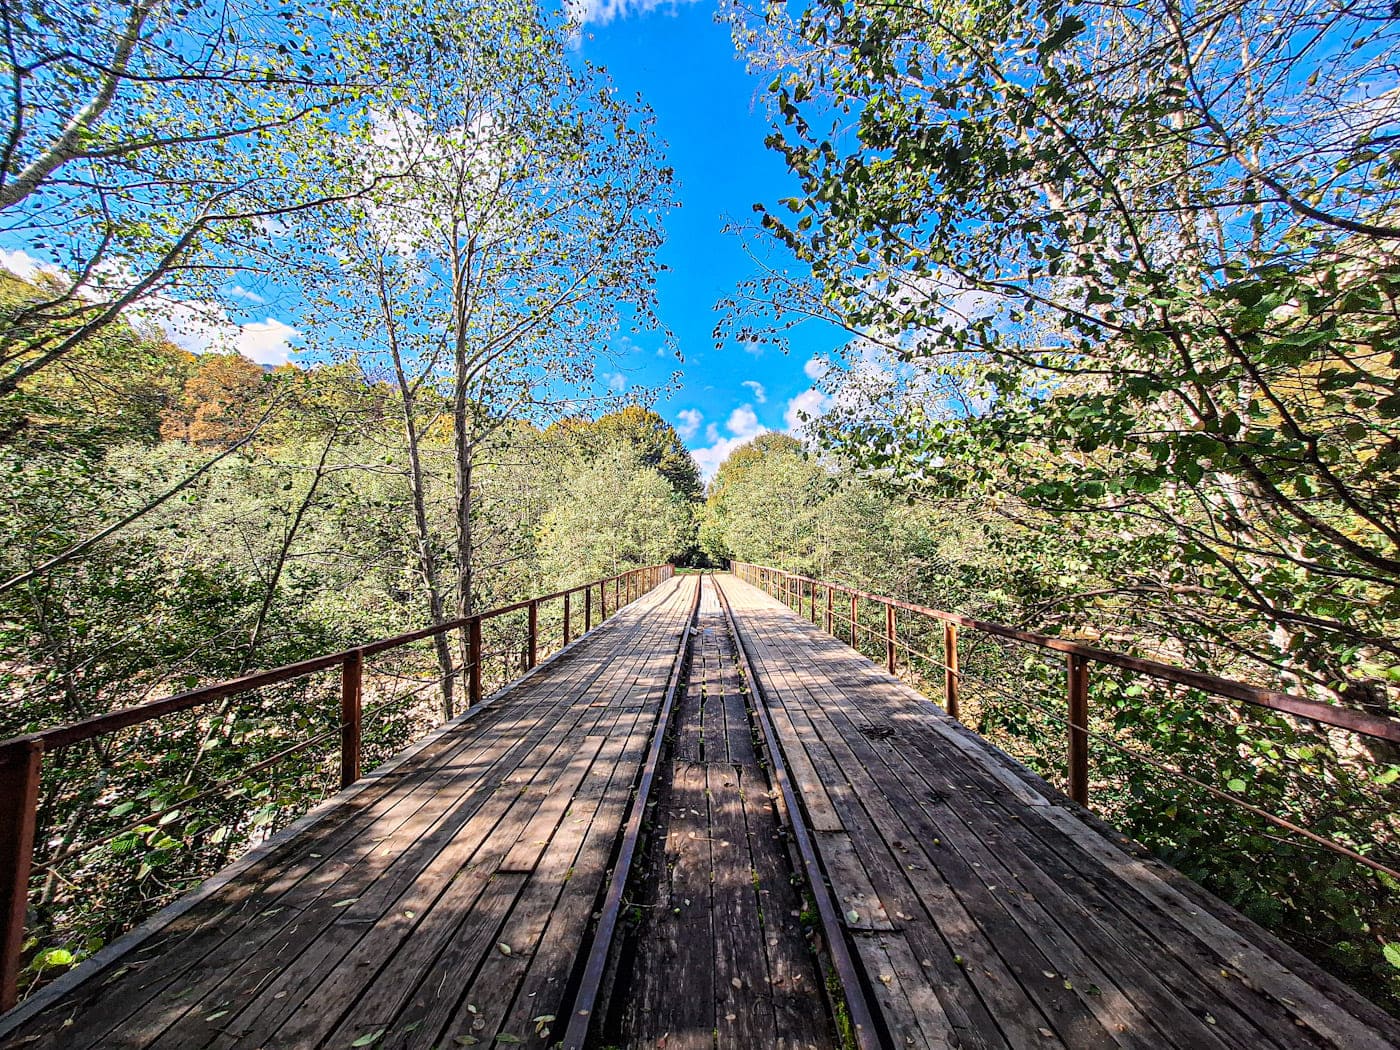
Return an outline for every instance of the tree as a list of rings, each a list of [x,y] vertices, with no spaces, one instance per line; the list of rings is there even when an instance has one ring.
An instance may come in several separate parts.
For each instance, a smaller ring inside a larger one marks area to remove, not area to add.
[[[1399,589],[1400,372],[1395,351],[1394,211],[1400,184],[1393,95],[1374,92],[1396,44],[1393,22],[1362,8],[1273,0],[1228,0],[1188,11],[1171,0],[1011,9],[941,3],[906,9],[858,2],[815,4],[794,21],[774,5],[763,28],[793,70],[774,81],[774,99],[786,128],[771,139],[803,180],[802,194],[763,214],[763,225],[810,267],[810,279],[772,276],[746,290],[730,323],[742,338],[766,338],[743,318],[749,305],[833,314],[854,333],[848,366],[879,350],[889,359],[892,395],[878,404],[856,398],[827,420],[826,442],[896,488],[928,497],[980,495],[1072,544],[1109,586],[1086,585],[1080,603],[1134,615],[1147,635],[1167,624],[1198,661],[1362,706],[1387,709],[1400,676]]]
[[[542,517],[537,532],[542,570],[559,587],[573,586],[601,576],[614,576],[629,568],[668,561],[687,549],[695,540],[691,501],[633,451],[619,447],[607,454],[580,463],[563,478],[552,508]]]
[[[676,490],[693,499],[702,496],[699,468],[673,427],[653,410],[639,405],[628,405],[593,420],[585,418],[569,418],[552,425],[545,433],[559,436],[567,443],[580,449],[584,455],[609,454],[617,445],[625,445],[637,453],[643,465],[657,470]]]
[[[369,117],[362,106],[366,92],[390,81],[402,56],[382,46],[376,15],[357,3],[285,4],[254,0],[225,0],[181,6],[135,0],[124,4],[11,4],[0,13],[7,70],[0,101],[0,229],[63,276],[10,317],[0,336],[0,398],[12,395],[24,380],[53,365],[134,308],[177,324],[221,311],[224,288],[240,275],[260,268],[291,217],[365,190],[363,172],[346,164],[337,140]]]
[[[160,337],[147,337],[124,321],[113,324],[88,338],[51,366],[22,382],[12,396],[0,401],[0,443],[43,440],[63,443],[75,452],[85,448],[101,448],[125,440],[157,441],[163,414],[178,396],[194,357]],[[0,329],[8,323],[6,319],[52,293],[54,279],[40,273],[33,283],[0,272]]]
[[[161,437],[168,441],[179,440],[193,445],[223,448],[248,436],[266,407],[267,378],[262,368],[247,358],[236,354],[203,354],[183,387],[178,404],[167,410],[161,424]]]
[[[455,605],[459,617],[476,611],[478,594],[477,469],[494,436],[509,426],[575,410],[594,388],[600,349],[623,321],[650,325],[655,252],[661,236],[657,215],[669,202],[671,174],[656,149],[647,112],[618,101],[600,72],[567,62],[567,29],[556,19],[549,23],[532,3],[510,1],[486,6],[435,5],[386,17],[433,21],[434,47],[411,65],[411,77],[375,111],[373,132],[360,149],[366,167],[412,170],[319,231],[328,256],[343,261],[335,285],[376,306],[377,349],[389,357],[413,450],[420,401],[441,398],[452,449]],[[421,489],[421,466],[412,467],[411,483]]]
[[[700,533],[701,548],[715,561],[734,559],[806,572],[814,568],[816,517],[821,503],[831,486],[831,478],[821,466],[804,458],[800,441],[783,434],[764,433],[730,453],[711,482]]]
[[[762,24],[738,23],[783,68],[772,86],[782,127],[770,139],[803,181],[799,194],[762,213],[762,226],[806,265],[795,277],[771,272],[736,295],[728,326],[742,339],[774,338],[791,315],[829,315],[853,334],[842,364],[826,376],[840,407],[823,422],[823,444],[890,492],[927,501],[973,500],[1015,526],[1005,560],[1047,583],[1026,610],[1047,629],[1110,635],[1114,645],[1391,715],[1400,682],[1400,357],[1397,353],[1396,209],[1400,167],[1392,73],[1399,36],[1389,7],[1278,0],[1010,5],[820,0],[792,18],[775,3]],[[1394,846],[1395,752],[1121,677],[1100,674],[1090,702],[1108,790],[1097,793],[1101,812],[1334,969],[1394,997],[1400,982],[1381,948],[1398,930],[1391,884],[1356,866],[1317,864],[1315,853],[1222,797],[1231,793],[1378,854]],[[1029,659],[982,727],[1015,728],[1023,754],[1052,776],[1057,765],[1034,746],[1063,732],[1038,702],[1047,670]],[[850,378],[878,370],[872,398]]]

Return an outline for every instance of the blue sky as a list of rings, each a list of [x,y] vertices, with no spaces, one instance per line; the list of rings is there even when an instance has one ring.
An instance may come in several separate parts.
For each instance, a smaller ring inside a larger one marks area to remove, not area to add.
[[[715,305],[755,269],[738,236],[723,232],[727,222],[745,224],[754,218],[751,205],[793,194],[798,188],[779,155],[762,144],[770,129],[763,92],[771,76],[750,75],[734,49],[727,27],[714,21],[714,4],[702,2],[658,5],[647,11],[648,0],[606,0],[586,9],[580,54],[607,70],[621,94],[640,94],[654,112],[679,184],[680,207],[667,217],[667,241],[660,258],[671,269],[658,278],[659,314],[673,332],[684,358],[682,388],[655,406],[680,431],[708,474],[731,448],[762,429],[787,430],[794,402],[809,410],[820,401],[806,366],[814,355],[829,353],[846,339],[838,330],[810,322],[795,332],[790,356],[770,348],[757,354],[736,345],[714,348]],[[641,338],[622,360],[625,376],[635,384],[654,385],[664,382],[677,362],[656,357],[658,341]]]

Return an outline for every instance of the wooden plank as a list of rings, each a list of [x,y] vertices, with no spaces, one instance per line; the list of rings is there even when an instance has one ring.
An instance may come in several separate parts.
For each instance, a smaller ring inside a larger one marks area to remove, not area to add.
[[[160,988],[155,970],[169,972],[188,961],[192,954],[196,959],[225,939],[222,932],[230,928],[229,916],[237,917],[239,900],[255,889],[267,890],[258,881],[270,872],[281,882],[289,869],[296,878],[306,873],[290,862],[299,855],[316,859],[327,855],[323,843],[308,838],[287,843],[241,873],[237,883],[222,887],[219,893],[162,926],[158,917],[150,926],[160,931],[149,935],[136,951],[149,959],[146,987],[150,994],[146,1000],[131,995],[129,986],[123,985],[121,994],[103,999],[102,993],[80,1013],[85,1026],[99,1026],[113,1013],[129,1012],[155,996]],[[333,831],[338,823],[342,831],[369,804],[388,795],[435,753],[462,746],[461,726],[432,740],[420,753],[415,746],[412,763],[386,776],[376,775],[370,784],[320,817],[314,831],[317,837]],[[32,1020],[31,1030],[58,1027],[66,1046],[75,1038],[71,1003],[63,1002]],[[126,957],[112,958],[104,970],[87,975],[89,986],[101,986],[113,971],[127,973],[131,964]],[[467,716],[478,727],[501,712],[488,706]],[[250,912],[261,915],[263,909],[254,907]]]
[[[1149,1011],[1154,1018],[1172,1017],[1179,1046],[1217,1045],[1216,1030],[1223,1034],[1233,1030],[1239,1043],[1304,1047],[1316,1045],[1271,1001],[1257,997],[1246,1005],[1254,1016],[1254,1023],[1231,1008],[1241,989],[1214,980],[1214,988],[1205,984],[1200,974],[1216,977],[1221,973],[1219,960],[1203,959],[1194,971],[1173,969],[1174,958],[1169,954],[1162,956],[1151,977],[1133,984],[1133,993],[1154,1001]],[[1137,964],[1145,931],[1138,930],[1132,919],[1141,913],[1136,910],[1119,918],[1137,932],[1116,945],[1112,939],[1099,942],[1099,950],[1105,952],[1105,965],[1143,975],[1147,972]],[[976,823],[987,802],[1006,797],[996,791],[998,784],[984,780],[979,785],[963,782],[949,785],[949,796],[955,800],[982,792],[978,805],[971,809]],[[989,746],[982,742],[980,761],[971,764],[944,753],[936,763],[938,770],[957,769],[963,781],[986,772],[986,762],[996,757]],[[871,697],[897,692],[907,710],[910,699],[922,711],[928,709],[900,683],[881,677],[878,687],[864,690],[861,695]],[[904,736],[902,755],[938,746],[938,737],[928,734]],[[1015,826],[1020,817],[1014,813],[998,811],[999,831]],[[1067,931],[1082,933],[1087,924],[1073,916],[1062,921]],[[1157,978],[1164,974],[1173,979],[1168,987],[1159,986]],[[1182,1009],[1178,1000],[1195,1004],[1194,1014]],[[1034,863],[1022,863],[1017,869],[1034,871]],[[1164,943],[1173,943],[1170,928]],[[1121,885],[1114,897],[1124,896]]]
[[[634,964],[620,975],[618,995],[626,997],[618,1031],[602,1038],[638,1050],[654,1047],[741,1050],[757,1046],[833,1050],[838,1043],[830,1019],[821,1008],[823,991],[811,949],[801,926],[803,901],[792,883],[793,869],[781,839],[769,782],[758,760],[732,639],[712,585],[706,582],[692,645],[692,680],[709,686],[710,715],[722,713],[723,737],[706,751],[704,764],[676,759],[661,820],[664,845],[653,859],[656,884],[638,887],[643,922],[636,936]],[[678,740],[697,730],[704,716],[697,706],[682,710]],[[730,750],[739,732],[747,749]]]
[[[840,690],[825,691],[825,676],[814,676],[802,667],[806,650],[788,652],[783,631],[755,629],[758,673],[773,682],[771,696],[787,705],[797,736],[829,789],[834,779],[861,778],[861,786],[840,804],[842,818],[857,846],[835,841],[841,852],[830,850],[828,836],[816,836],[834,886],[844,879],[857,886],[849,865],[838,859],[843,852],[857,853],[888,910],[908,924],[933,924],[932,914],[963,979],[942,989],[942,997],[968,1004],[975,993],[993,1005],[995,1021],[1013,1045],[1045,1045],[1044,1031],[1056,1030],[1056,1023],[1074,1028],[1074,1046],[1112,1045],[1112,1037],[1088,1021],[1088,1013],[1071,992],[1044,975],[1052,969],[1007,917],[972,869],[958,870],[944,878],[939,863],[922,850],[898,814],[922,804],[891,778],[873,778],[828,719],[831,705],[845,703]],[[935,1032],[941,1024],[942,1010],[929,1018]],[[1010,942],[1015,952],[1000,951],[999,938]],[[962,1008],[963,1018],[971,1020],[978,1012]],[[814,634],[804,625],[793,630]]]
[[[546,824],[551,832],[601,747],[602,736],[588,736],[579,749],[557,748],[553,768],[545,767],[537,790],[499,792],[496,796],[505,812],[492,826],[467,828],[401,898],[365,919],[374,925],[337,961],[312,994],[295,997],[295,992],[308,978],[294,968],[282,971],[273,986],[293,1000],[285,1022],[276,1028],[276,1040],[285,1045],[314,1045],[347,1009],[360,1010],[362,989],[370,985],[408,984],[418,967],[401,965],[385,970],[380,965],[412,935],[410,948],[415,960],[431,958],[435,949],[454,934],[455,919],[462,914],[467,887],[500,874],[528,874],[535,864],[509,861],[523,845],[532,859],[540,850],[530,839]],[[255,1046],[270,1040],[256,1029],[243,1037]],[[473,857],[467,868],[462,866],[464,854]],[[333,939],[323,933],[318,945]],[[555,775],[559,763],[566,767]]]
[[[1110,967],[1159,1023],[1168,1027],[1181,1045],[1278,1045],[1294,1047],[1313,1046],[1289,1020],[1274,1028],[1273,1038],[1254,1024],[1246,1013],[1273,1013],[1275,1009],[1262,1002],[1239,1003],[1229,989],[1210,988],[1204,977],[1219,974],[1220,963],[1197,949],[1192,963],[1184,966],[1174,942],[1182,939],[1173,925],[1145,922],[1140,908],[1119,909],[1123,888],[1087,856],[1068,864],[1026,829],[1022,816],[1013,813],[987,816],[984,806],[982,816],[1002,821],[997,851],[983,851],[985,865],[1008,849],[1016,850],[1018,863],[1006,872],[1024,887],[1024,893],[1046,908],[1054,918],[1100,964]],[[1142,943],[1155,940],[1167,949],[1156,956],[1150,969],[1143,962]],[[925,774],[956,797],[953,781],[937,779],[945,764],[924,766]],[[981,832],[975,817],[966,823],[972,841],[980,845]],[[1107,877],[1101,888],[1095,884],[1095,873]]]
[[[1101,1029],[1122,1045],[1232,1046],[1387,1045],[1388,1040],[1357,1017],[1376,1018],[1368,1003],[1348,1009],[1271,957],[1268,936],[1215,902],[1206,908],[1171,887],[1145,862],[1129,856],[1037,789],[1036,781],[987,745],[942,723],[945,717],[851,653],[848,668],[832,668],[843,654],[791,619],[779,627],[760,599],[742,604],[766,609],[743,626],[764,638],[773,667],[782,666],[787,679],[775,687],[804,702],[843,771],[869,770],[915,840],[946,846],[924,856],[946,869],[959,897],[974,903],[978,923],[991,929],[1000,951],[1020,955],[1028,949],[1058,964],[1046,972],[1073,972],[1096,987],[1086,1003]],[[810,750],[813,740],[793,713],[789,738]],[[898,747],[864,731],[882,723],[899,731]],[[1210,953],[1226,966],[1199,974]],[[1064,1030],[1078,1046],[1093,1033]],[[1004,895],[997,908],[982,895],[995,889]],[[1052,1009],[1056,1030],[1064,1029],[1064,1016]],[[848,828],[859,840],[861,831],[845,816]],[[830,774],[816,758],[818,776]],[[876,796],[860,790],[863,804]],[[831,794],[844,816],[844,801]]]
[[[668,895],[654,902],[656,919],[646,925],[645,957],[639,959],[646,1009],[628,1019],[629,1045],[652,1048],[664,1039],[666,1046],[682,1050],[710,1050],[716,1025],[713,911],[711,904],[709,804],[706,767],[696,761],[676,765],[663,864],[670,868]]]
[[[854,938],[857,956],[870,978],[874,998],[893,1044],[900,1047],[919,1047],[941,1050],[958,1046],[957,1036],[937,996],[928,985],[921,970],[914,962],[902,935],[867,931]]]
[[[443,830],[413,844],[404,856],[428,855],[428,864],[391,864],[388,877],[381,875],[366,894],[344,906],[340,918],[331,910],[344,903],[320,898],[310,915],[303,914],[294,935],[271,960],[262,964],[273,976],[250,981],[258,993],[238,1013],[226,1029],[238,1032],[245,1045],[259,1046],[300,1010],[296,1024],[305,1027],[331,1023],[354,997],[354,980],[373,975],[350,964],[337,973],[337,968],[349,958],[364,958],[367,966],[382,959],[384,931],[374,927],[384,917],[407,911],[419,916],[430,910],[465,858],[474,854],[488,835],[496,835],[488,864],[494,868],[543,799],[527,792],[536,779],[547,785],[576,757],[567,733],[587,731],[596,715],[581,707],[569,715],[574,721],[553,747],[533,746],[519,767],[492,787],[486,802],[465,825]],[[192,1035],[182,1027],[171,1029],[161,1041],[173,1047],[193,1045]],[[499,826],[513,813],[516,821],[503,836]],[[354,947],[368,935],[372,941],[357,954]],[[307,1003],[317,1003],[314,1010],[304,1009]],[[213,1045],[234,1045],[218,1039]]]
[[[228,970],[209,960],[213,950],[252,960],[262,944],[285,944],[324,919],[330,940],[357,940],[387,912],[404,875],[411,885],[415,863],[425,861],[467,823],[486,800],[485,784],[493,784],[566,718],[576,722],[589,710],[595,719],[599,710],[571,704],[574,692],[602,684],[619,673],[614,647],[647,650],[636,642],[665,644],[665,617],[648,617],[649,606],[664,606],[685,587],[680,583],[616,621],[617,627],[581,642],[565,659],[547,667],[521,687],[514,709],[475,722],[486,731],[487,748],[474,748],[470,729],[459,739],[444,741],[418,758],[427,765],[378,784],[344,822],[327,822],[328,835],[320,842],[296,843],[301,870],[239,889],[243,898],[234,905],[222,904],[201,920],[252,918],[253,926],[223,927],[214,945],[202,944],[146,986],[149,999],[132,1003],[128,982],[118,981],[98,992],[114,1009],[98,1018],[97,1045],[148,1045],[164,1032],[173,1045],[201,1045],[208,1038],[210,1014],[199,994],[163,995],[145,1019],[113,1034],[113,1013],[138,1014],[149,1001],[178,982],[192,993],[237,987]],[[371,887],[332,917],[318,914],[355,885]],[[73,1025],[56,1033],[62,1046],[79,1045]],[[190,1040],[177,1035],[184,1015],[200,1019],[200,1025],[189,1024]],[[188,970],[194,964],[207,975],[191,989]],[[319,853],[327,839],[344,847],[329,857]],[[71,1008],[85,1023],[94,1015],[76,1001]],[[409,848],[395,851],[393,845],[405,839]],[[275,874],[272,857],[262,871]],[[512,729],[525,731],[523,735],[498,735]],[[173,940],[177,954],[187,941]],[[169,959],[154,952],[156,964]]]
[[[575,857],[571,847],[558,850],[566,861],[573,858],[566,874],[556,877],[542,869],[538,877],[543,887],[567,884],[550,911],[538,944],[549,949],[535,952],[523,976],[512,1008],[501,1027],[508,1032],[530,1030],[530,1038],[539,1038],[542,1046],[550,1042],[543,1029],[562,1034],[567,1018],[561,996],[572,972],[586,961],[586,953],[575,954],[575,946],[583,946],[595,903],[608,878],[617,834],[631,804],[641,766],[649,750],[659,703],[638,709],[624,748],[624,759],[611,764],[611,776],[594,778],[598,798],[596,814],[591,821],[580,822],[584,835]],[[555,1015],[556,1021],[541,1026],[537,1019],[542,1015]],[[659,675],[655,688],[662,695],[668,683]]]
[[[719,761],[709,763],[707,782],[711,805],[711,850],[715,943],[716,1028],[719,1046],[748,1047],[775,1046],[777,1041],[776,1023],[768,987],[767,959],[745,823],[739,771],[727,762],[727,753],[721,752]]]

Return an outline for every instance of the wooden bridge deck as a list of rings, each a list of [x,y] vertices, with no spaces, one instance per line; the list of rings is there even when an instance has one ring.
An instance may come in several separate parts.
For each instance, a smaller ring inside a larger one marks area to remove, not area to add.
[[[590,981],[587,961],[610,950],[610,977],[598,985],[592,1045],[682,1048],[836,1048],[843,1019],[870,1019],[852,1034],[861,1047],[1008,1047],[1373,1048],[1400,1046],[1398,1023],[1175,873],[1147,857],[868,661],[746,583],[677,576],[501,694],[319,809],[294,829],[0,1022],[0,1047],[129,1048],[555,1046]],[[624,835],[645,813],[650,845],[636,854],[616,944],[595,932],[611,887],[626,874]],[[651,796],[636,808],[665,712],[672,728]],[[825,969],[813,951],[826,929]],[[667,685],[683,681],[672,710]]]
[[[691,618],[697,578],[677,577],[631,605],[493,702],[434,737],[394,769],[367,782],[301,830],[10,1034],[4,1046],[87,1048],[376,1047],[492,1046],[498,1038],[542,1045],[546,1029],[558,1036],[557,1016],[608,871],[667,683]]]
[[[726,576],[722,585],[799,794],[808,825],[890,1045],[911,1047],[1224,1048],[1378,1048],[1400,1045],[1400,1024],[1169,868],[1146,858],[1033,775],[951,719],[917,693],[756,588]]]

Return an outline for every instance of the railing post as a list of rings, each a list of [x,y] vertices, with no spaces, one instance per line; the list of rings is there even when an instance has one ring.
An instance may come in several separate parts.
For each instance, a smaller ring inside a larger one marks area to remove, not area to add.
[[[1071,799],[1083,806],[1088,807],[1088,662],[1085,657],[1070,653],[1068,660],[1068,768],[1069,794]]]
[[[346,788],[359,780],[361,773],[362,730],[362,698],[363,654],[357,649],[347,654],[342,664],[341,687],[341,787]]]
[[[857,622],[858,624],[858,597],[856,593],[852,592],[850,596],[851,630],[851,643],[852,647],[859,651]]]
[[[536,666],[538,655],[538,604],[537,600],[531,600],[528,607],[528,638],[526,671]]]
[[[468,620],[468,658],[470,662],[469,677],[469,704],[475,706],[482,701],[482,664],[483,660],[482,621],[479,615]]]
[[[809,585],[809,593],[810,617],[811,621],[814,625],[818,622],[817,613],[817,605],[816,601],[817,595],[817,585],[816,581],[812,581]]]
[[[0,1012],[11,1010],[17,1003],[20,966],[28,901],[28,885],[32,865],[43,750],[42,740],[20,740],[0,751],[0,924]]]
[[[944,639],[945,673],[944,677],[945,709],[953,719],[960,720],[959,701],[959,685],[960,687],[957,641],[957,625],[951,622],[944,622]]]
[[[563,598],[563,613],[564,617],[563,634],[563,642],[564,646],[569,646],[571,639],[571,594],[567,591]]]
[[[828,635],[833,635],[833,589],[830,585],[826,585],[826,594],[825,629]]]
[[[592,625],[592,589],[590,584],[584,588],[585,608],[585,633],[591,631]]]
[[[888,672],[893,676],[896,672],[895,623],[895,612],[893,604],[885,602],[886,614],[886,662]]]

